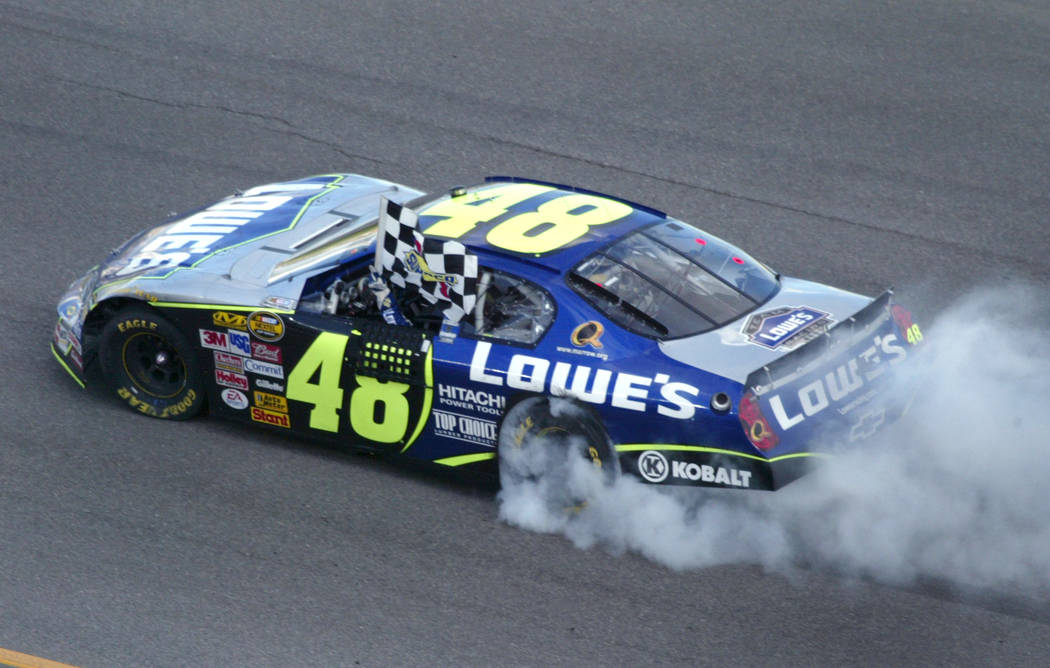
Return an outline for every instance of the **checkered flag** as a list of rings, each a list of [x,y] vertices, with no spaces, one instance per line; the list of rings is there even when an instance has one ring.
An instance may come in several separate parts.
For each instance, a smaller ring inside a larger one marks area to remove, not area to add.
[[[475,305],[478,275],[477,257],[469,252],[462,243],[425,237],[416,227],[418,219],[416,212],[381,197],[376,256],[374,270],[397,287],[415,286],[429,303],[448,302],[449,306],[443,312],[447,321],[458,322],[472,311]]]

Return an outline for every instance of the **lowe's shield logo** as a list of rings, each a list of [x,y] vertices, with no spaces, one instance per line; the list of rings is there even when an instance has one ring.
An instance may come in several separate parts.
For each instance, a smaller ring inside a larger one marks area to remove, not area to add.
[[[832,322],[829,313],[807,306],[790,307],[786,306],[754,314],[746,322],[742,331],[751,342],[770,349],[783,349],[792,350],[824,333]]]

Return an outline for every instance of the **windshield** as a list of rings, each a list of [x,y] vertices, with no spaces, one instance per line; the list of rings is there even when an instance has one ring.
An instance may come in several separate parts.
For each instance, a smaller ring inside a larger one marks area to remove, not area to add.
[[[569,283],[613,321],[636,333],[659,338],[675,338],[703,332],[737,319],[767,300],[777,291],[777,276],[741,250],[693,226],[677,220],[670,220],[633,234],[585,260],[570,273]]]

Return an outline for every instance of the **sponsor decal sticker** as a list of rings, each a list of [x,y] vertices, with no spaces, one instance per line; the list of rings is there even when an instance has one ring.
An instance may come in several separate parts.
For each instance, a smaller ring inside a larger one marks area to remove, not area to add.
[[[547,359],[518,353],[511,357],[506,369],[498,369],[488,363],[492,344],[486,341],[476,342],[468,376],[471,381],[501,387],[505,385],[511,389],[563,397],[572,397],[584,402],[640,412],[654,412],[667,417],[686,420],[693,418],[696,409],[693,398],[699,395],[699,388],[690,384],[672,380],[667,373],[657,373],[653,376],[636,375],[561,361],[553,363]]]
[[[273,378],[284,379],[284,371],[282,366],[247,358],[244,362],[244,367],[246,372],[273,377]]]
[[[749,342],[771,349],[793,350],[824,333],[833,322],[829,313],[807,306],[786,306],[754,314],[748,318],[741,331],[747,337]]]
[[[652,450],[642,452],[637,461],[638,470],[643,479],[651,483],[660,483],[667,479],[670,470],[667,459],[661,452]]]
[[[438,410],[434,410],[432,414],[434,419],[434,431],[435,435],[490,447],[495,447],[497,435],[497,426],[496,422],[479,418]]]
[[[285,325],[280,315],[267,311],[255,311],[248,318],[248,330],[258,338],[267,342],[275,342],[283,338],[285,330]]]
[[[245,391],[249,389],[248,379],[245,375],[220,369],[215,369],[215,379],[217,384]]]
[[[504,396],[490,393],[483,390],[477,390],[448,385],[438,384],[438,400],[442,405],[496,415],[502,414],[505,408],[506,400]]]
[[[213,324],[218,327],[233,328],[242,330],[247,329],[247,319],[245,315],[223,311],[213,312]]]
[[[84,366],[82,357],[80,351],[79,353],[75,346],[71,347],[68,353],[69,358],[76,368],[82,372],[84,371]]]
[[[293,298],[276,296],[267,296],[262,303],[263,306],[282,309],[293,310],[296,308],[297,300]]]
[[[283,384],[272,382],[265,379],[260,379],[254,379],[256,387],[278,392],[285,392],[285,387]]]
[[[243,362],[245,358],[222,351],[217,350],[213,351],[214,361],[216,368],[220,368],[240,373],[244,371]]]
[[[724,486],[749,488],[752,472],[738,469],[677,461],[672,461],[671,474],[674,478],[696,482],[700,481]]]
[[[251,341],[252,357],[262,360],[278,364],[282,364],[282,352],[280,347],[256,341]]]
[[[290,420],[288,415],[257,407],[251,407],[251,419],[255,421],[285,428],[290,428]]]
[[[248,399],[241,391],[231,388],[226,388],[221,393],[221,397],[224,403],[232,408],[239,410],[247,408],[248,404]]]
[[[214,350],[229,351],[229,336],[225,333],[212,330],[199,329],[200,341],[202,347]]]
[[[786,393],[790,403],[795,403],[801,408],[797,413],[784,406],[784,399],[779,392],[769,397],[769,406],[780,428],[786,431],[824,410],[834,402],[839,402],[854,394],[887,371],[889,367],[898,364],[907,357],[906,349],[899,343],[896,333],[884,336],[875,336],[870,346],[829,372],[811,381],[796,391],[793,397]],[[846,406],[839,409],[840,414],[845,414],[875,396],[875,390],[870,390],[862,396],[856,397]]]
[[[284,413],[288,413],[288,405],[285,397],[256,390],[254,393],[254,404],[259,407]]]
[[[604,328],[602,324],[596,321],[588,321],[576,327],[571,334],[571,341],[573,345],[579,348],[587,346],[597,349],[602,349],[602,345],[600,339],[604,332]]]
[[[235,330],[227,330],[229,345],[229,351],[239,355],[248,356],[251,354],[250,336],[247,333]]]

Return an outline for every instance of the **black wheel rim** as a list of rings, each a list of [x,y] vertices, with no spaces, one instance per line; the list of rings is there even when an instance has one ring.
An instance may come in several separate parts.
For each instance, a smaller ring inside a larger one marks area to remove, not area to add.
[[[127,375],[137,387],[149,395],[159,398],[170,398],[175,396],[185,387],[187,375],[185,364],[175,348],[163,337],[154,333],[137,333],[126,341],[123,350],[123,361]]]

